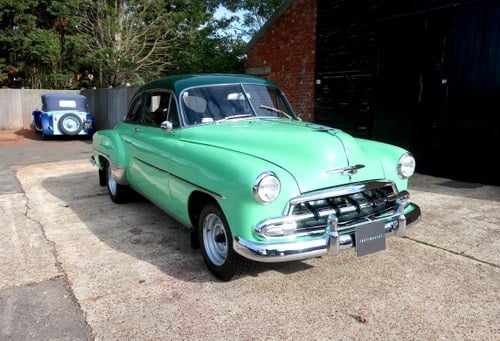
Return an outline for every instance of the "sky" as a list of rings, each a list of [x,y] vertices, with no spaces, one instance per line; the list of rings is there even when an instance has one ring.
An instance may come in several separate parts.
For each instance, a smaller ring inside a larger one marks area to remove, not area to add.
[[[214,18],[218,19],[225,18],[229,18],[232,16],[236,15],[240,17],[242,22],[243,20],[243,11],[241,11],[234,13],[228,10],[224,7],[223,6],[219,6],[214,14]],[[229,29],[224,31],[219,32],[222,34],[231,36],[234,35],[234,28],[238,28],[237,24],[233,29]],[[246,41],[248,42],[251,38],[250,36],[243,36],[242,38]]]

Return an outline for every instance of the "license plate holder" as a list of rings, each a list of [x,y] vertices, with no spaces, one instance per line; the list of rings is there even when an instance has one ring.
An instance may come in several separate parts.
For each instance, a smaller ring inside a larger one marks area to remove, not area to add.
[[[357,227],[355,231],[356,249],[357,256],[362,256],[383,250],[384,250],[386,246],[385,229],[385,222],[381,221],[371,222]]]

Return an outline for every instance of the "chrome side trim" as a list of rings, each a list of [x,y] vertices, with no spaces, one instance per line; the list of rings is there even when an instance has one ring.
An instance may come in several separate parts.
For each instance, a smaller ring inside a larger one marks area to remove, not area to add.
[[[190,185],[197,188],[200,191],[221,200],[226,200],[226,197],[221,194],[217,193],[205,188],[201,187],[198,185],[194,183],[176,175],[168,171],[163,169],[137,158],[133,158],[137,161],[164,174],[171,177]]]

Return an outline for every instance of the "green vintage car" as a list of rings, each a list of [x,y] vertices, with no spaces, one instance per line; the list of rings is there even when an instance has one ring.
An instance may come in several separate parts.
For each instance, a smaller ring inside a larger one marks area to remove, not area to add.
[[[398,147],[378,142],[355,138],[337,129],[300,120],[280,89],[270,81],[252,76],[223,74],[175,75],[153,81],[141,87],[131,100],[126,118],[112,129],[98,131],[93,137],[91,161],[98,167],[100,186],[106,186],[111,199],[118,204],[128,200],[132,189],[140,193],[191,230],[193,247],[200,247],[206,266],[219,278],[226,281],[245,272],[252,262],[283,262],[337,254],[342,250],[354,247],[358,257],[384,249],[386,236],[405,235],[407,227],[420,219],[420,208],[410,201],[407,189],[409,177],[414,173],[415,160],[409,152]]]

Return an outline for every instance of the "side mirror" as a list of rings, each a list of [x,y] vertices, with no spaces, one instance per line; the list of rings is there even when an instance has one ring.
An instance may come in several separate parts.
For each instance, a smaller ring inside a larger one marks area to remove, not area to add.
[[[173,125],[172,122],[168,121],[163,121],[160,126],[161,129],[165,132],[169,132],[173,129]]]

